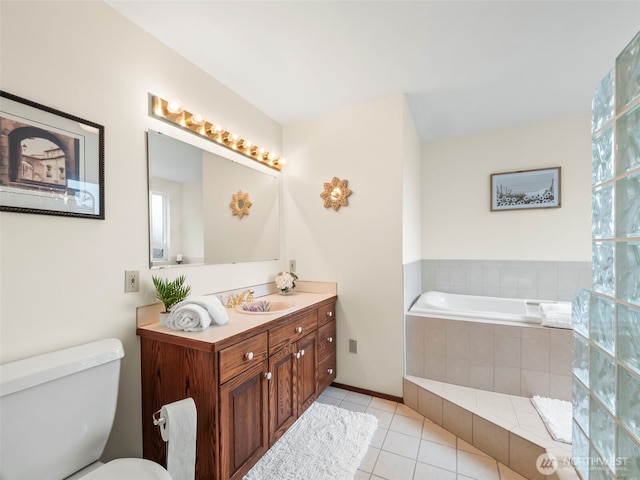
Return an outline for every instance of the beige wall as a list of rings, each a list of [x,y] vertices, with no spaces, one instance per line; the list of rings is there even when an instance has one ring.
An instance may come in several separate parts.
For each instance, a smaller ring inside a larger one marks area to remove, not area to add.
[[[281,126],[197,68],[136,27],[103,3],[97,2],[1,2],[0,89],[105,126],[105,174],[106,220],[102,221],[0,212],[1,310],[0,361],[5,362],[106,337],[122,338],[127,353],[122,366],[119,406],[115,426],[107,450],[107,457],[141,455],[139,349],[135,329],[135,308],[154,301],[148,258],[146,131],[150,128],[176,136],[177,130],[147,116],[147,92],[181,99],[184,104],[271,149],[282,151]],[[196,295],[270,281],[283,265],[274,261],[219,266],[180,268],[153,272],[172,278],[184,272]],[[124,293],[124,270],[140,270],[141,293]],[[182,139],[194,136],[184,132]]]
[[[420,141],[410,112],[405,101],[403,112],[403,132],[404,136],[403,147],[403,186],[402,190],[403,200],[403,247],[402,251],[403,259],[403,265],[421,259],[421,174]]]
[[[342,110],[284,128],[285,156],[293,160],[284,178],[286,194],[287,255],[297,260],[298,273],[304,278],[337,281],[339,294],[337,344],[338,382],[393,395],[401,396],[403,364],[402,228],[404,114],[405,102],[403,95],[396,95]],[[336,211],[324,208],[320,197],[324,182],[330,182],[334,176],[348,180],[353,193],[348,199],[349,205]],[[358,354],[348,353],[348,339],[358,340]]]
[[[514,127],[489,132],[422,144],[422,258],[433,259],[538,260],[561,261],[591,261],[591,187],[590,115],[585,115]],[[562,166],[561,208],[490,212],[490,174]]]

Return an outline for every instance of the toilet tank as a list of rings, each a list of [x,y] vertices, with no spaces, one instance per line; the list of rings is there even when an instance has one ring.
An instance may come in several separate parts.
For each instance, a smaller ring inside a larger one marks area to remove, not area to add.
[[[61,480],[99,459],[103,451],[113,423],[117,400],[120,360],[125,355],[122,343],[117,339],[107,339],[0,365],[0,480]]]

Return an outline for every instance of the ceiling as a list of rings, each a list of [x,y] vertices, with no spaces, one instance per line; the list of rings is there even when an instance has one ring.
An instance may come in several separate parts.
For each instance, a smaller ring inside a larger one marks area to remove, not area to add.
[[[422,142],[565,116],[588,114],[596,85],[613,67],[616,56],[640,30],[640,1],[366,1],[147,1],[107,0],[109,5],[283,125],[390,95],[404,93]]]

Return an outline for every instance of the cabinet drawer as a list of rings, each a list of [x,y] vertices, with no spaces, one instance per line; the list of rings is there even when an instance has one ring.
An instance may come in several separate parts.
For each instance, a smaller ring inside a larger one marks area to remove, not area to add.
[[[318,309],[318,326],[321,326],[330,321],[336,319],[335,307],[336,305],[335,302],[328,305],[323,306]]]
[[[328,355],[335,354],[336,348],[336,321],[331,321],[318,328],[318,355],[320,360],[324,359]]]
[[[267,331],[224,349],[219,352],[219,384],[223,383],[249,368],[261,362],[267,358]]]
[[[274,327],[269,330],[269,354],[271,355],[287,345],[298,340],[309,333],[317,329],[317,311],[314,310],[303,316],[290,320],[285,323],[278,326]]]
[[[318,366],[318,389],[317,394],[320,395],[324,389],[325,389],[335,380],[337,371],[336,358],[335,351],[332,355],[328,355],[323,359],[319,361]]]

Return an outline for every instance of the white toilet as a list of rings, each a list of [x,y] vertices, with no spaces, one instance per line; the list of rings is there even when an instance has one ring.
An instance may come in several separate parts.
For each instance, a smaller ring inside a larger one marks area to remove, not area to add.
[[[167,471],[155,462],[134,458],[119,459],[103,464],[99,461],[111,430],[116,409],[120,363],[125,351],[119,339],[107,339],[5,364],[0,366],[0,480],[172,480]]]

